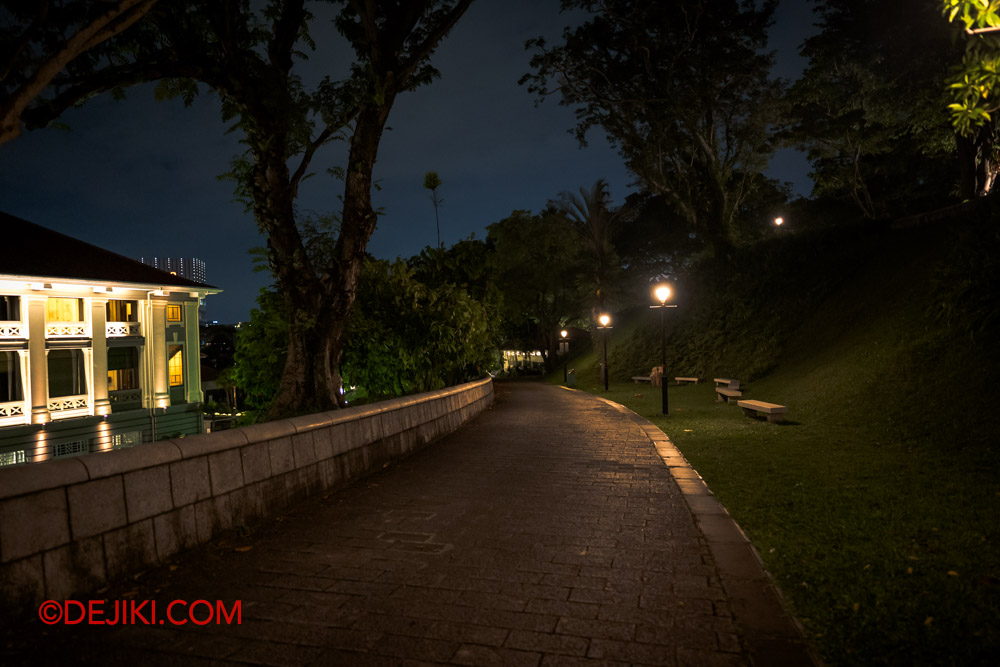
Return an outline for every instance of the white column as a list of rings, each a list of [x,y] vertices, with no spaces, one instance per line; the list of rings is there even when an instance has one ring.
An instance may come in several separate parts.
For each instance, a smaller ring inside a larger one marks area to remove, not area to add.
[[[200,368],[200,348],[198,300],[184,302],[185,350],[186,355],[185,368],[187,382],[186,391],[187,401],[193,403],[203,402],[203,393],[201,389]]]
[[[153,405],[158,408],[169,407],[170,401],[169,382],[167,364],[166,333],[166,308],[167,302],[154,299],[152,303],[152,316],[149,329],[146,336],[147,343],[152,360],[152,379]]]
[[[31,424],[43,424],[52,420],[48,408],[48,377],[46,339],[46,296],[25,296],[23,300],[26,306],[29,338],[28,351],[28,380],[30,388],[29,392],[31,408]]]
[[[106,311],[107,299],[93,298],[91,302],[92,354],[92,376],[91,383],[93,394],[94,414],[101,416],[111,414],[111,406],[108,394],[108,372],[106,334]]]

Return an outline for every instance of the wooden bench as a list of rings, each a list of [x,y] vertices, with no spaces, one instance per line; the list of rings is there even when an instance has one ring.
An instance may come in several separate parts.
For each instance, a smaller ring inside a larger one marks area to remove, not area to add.
[[[633,376],[631,379],[637,384],[643,382],[652,383],[652,376]]]
[[[675,377],[675,380],[678,385],[690,383],[697,384],[699,383],[700,379],[695,377]]]
[[[717,397],[715,401],[719,402],[723,401],[728,402],[732,399],[742,396],[742,392],[737,389],[731,389],[726,387],[716,386]]]
[[[740,382],[739,380],[723,378],[714,378],[714,383],[715,381],[717,387],[726,387],[730,389],[740,389]]]
[[[786,406],[754,400],[741,400],[737,403],[747,416],[756,417],[758,412],[766,414],[768,423],[778,423],[784,421],[784,413],[788,410]]]

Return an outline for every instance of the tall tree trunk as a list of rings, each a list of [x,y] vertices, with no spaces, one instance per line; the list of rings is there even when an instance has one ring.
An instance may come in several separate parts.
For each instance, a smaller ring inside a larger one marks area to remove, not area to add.
[[[364,260],[367,243],[376,226],[377,218],[371,202],[372,175],[381,136],[395,96],[387,94],[381,105],[369,105],[359,112],[351,140],[348,164],[353,165],[346,175],[342,231],[336,245],[333,273],[324,275],[322,282],[330,304],[329,318],[321,334],[323,357],[330,370],[330,382],[338,385],[337,399],[339,404],[344,404],[339,392],[341,381],[339,369],[344,347],[344,334],[348,317],[356,296],[357,286]],[[337,285],[338,289],[332,290],[331,285]]]
[[[252,141],[254,157],[252,192],[255,217],[267,232],[269,261],[284,299],[289,334],[287,354],[277,394],[267,414],[269,419],[295,412],[327,410],[336,407],[336,390],[326,378],[330,375],[324,368],[318,344],[322,324],[329,319],[326,315],[328,308],[314,268],[306,252],[296,224],[294,206],[296,193],[287,164],[288,149],[287,134],[281,127],[269,127],[260,135],[270,140]]]

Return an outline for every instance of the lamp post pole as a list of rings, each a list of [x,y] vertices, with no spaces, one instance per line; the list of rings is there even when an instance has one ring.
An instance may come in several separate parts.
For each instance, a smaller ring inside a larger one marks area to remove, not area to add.
[[[608,314],[602,314],[599,318],[600,325],[596,328],[603,330],[603,360],[602,364],[604,379],[604,390],[608,391],[608,383],[609,375],[607,357],[607,343],[608,331],[612,328],[610,325],[611,319]]]
[[[660,302],[659,305],[651,305],[650,307],[656,309],[660,309],[661,329],[661,379],[662,413],[665,417],[668,413],[668,385],[666,366],[665,337],[665,313],[666,309],[676,307],[675,303],[669,305],[665,302],[670,299],[672,292],[671,288],[665,284],[660,284],[654,290],[655,299]]]
[[[665,336],[665,307],[660,307],[661,331],[661,384],[662,406],[662,415],[668,415],[668,392],[667,387],[668,381],[666,371]]]
[[[564,362],[563,366],[564,374],[564,385],[568,384],[567,368],[568,362],[568,340],[567,342],[568,331],[564,329],[560,331],[561,342],[561,346],[565,344],[565,349],[563,350]]]

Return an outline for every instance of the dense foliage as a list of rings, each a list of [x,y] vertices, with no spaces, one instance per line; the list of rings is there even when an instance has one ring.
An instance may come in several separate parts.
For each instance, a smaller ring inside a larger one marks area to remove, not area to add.
[[[526,211],[514,211],[509,217],[490,225],[488,239],[493,249],[490,259],[490,268],[502,290],[505,322],[505,342],[513,349],[540,349],[548,361],[556,348],[559,329],[578,319],[587,300],[581,289],[581,276],[585,270],[584,252],[575,233],[566,218],[553,209],[549,209],[535,216]]]
[[[550,46],[541,37],[527,43],[535,53],[531,63],[535,71],[522,79],[541,98],[558,91],[562,103],[575,109],[577,120],[576,135],[583,144],[590,130],[600,127],[621,153],[629,169],[649,191],[666,197],[688,224],[712,246],[726,246],[739,242],[738,212],[744,200],[765,182],[762,172],[773,148],[769,126],[774,123],[781,87],[769,74],[773,59],[765,51],[768,29],[776,3],[741,0],[692,1],[688,0],[562,0],[564,10],[583,10],[588,18],[582,25],[564,30],[563,43]]]
[[[789,91],[789,140],[806,150],[814,169],[815,195],[849,199],[866,219],[874,219],[941,206],[952,192],[957,176],[951,156],[956,149],[955,138],[945,113],[940,93],[949,68],[959,55],[949,28],[930,2],[915,2],[903,12],[894,0],[829,0],[816,6],[820,32],[804,41],[801,54],[809,60],[806,69]],[[900,100],[909,101],[903,109]]]
[[[497,366],[498,312],[488,304],[473,298],[465,288],[451,282],[431,286],[417,279],[417,271],[402,260],[392,262],[368,259],[359,282],[359,297],[348,328],[347,345],[343,363],[345,379],[371,399],[394,396],[441,388],[485,376],[487,371]]]
[[[419,257],[391,262],[367,258],[359,280],[357,304],[348,323],[343,368],[346,385],[354,390],[344,394],[370,400],[431,390],[478,378],[497,366],[502,298],[487,270],[486,244],[468,239],[448,249],[426,249]],[[249,322],[237,334],[235,379],[256,419],[267,413],[276,395],[287,352],[287,323],[279,294],[273,290],[263,290]]]

